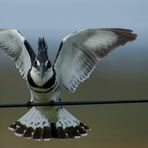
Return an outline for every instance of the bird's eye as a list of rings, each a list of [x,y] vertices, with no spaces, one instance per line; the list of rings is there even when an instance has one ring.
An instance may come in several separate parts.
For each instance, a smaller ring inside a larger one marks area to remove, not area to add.
[[[34,66],[37,67],[37,61],[34,61]]]
[[[40,65],[39,61],[35,60],[34,62],[34,66],[37,67]]]
[[[50,61],[46,61],[45,65],[49,68],[50,66],[51,68],[51,64]]]

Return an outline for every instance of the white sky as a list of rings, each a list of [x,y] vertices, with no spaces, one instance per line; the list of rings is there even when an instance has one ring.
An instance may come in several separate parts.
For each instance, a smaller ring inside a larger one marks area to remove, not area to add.
[[[0,28],[17,28],[22,31],[27,30],[32,30],[36,31],[38,28],[38,32],[41,32],[45,30],[51,32],[61,32],[59,33],[78,30],[83,28],[102,27],[125,27],[132,28],[139,31],[148,28],[148,20],[147,16],[148,12],[148,1],[146,0],[87,0],[30,0],[0,0]]]

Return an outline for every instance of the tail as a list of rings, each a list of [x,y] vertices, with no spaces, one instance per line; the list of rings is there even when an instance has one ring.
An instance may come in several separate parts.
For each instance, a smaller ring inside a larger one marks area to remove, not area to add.
[[[86,136],[89,129],[89,127],[84,124],[77,119],[70,113],[65,109],[62,107],[58,107],[55,111],[47,109],[45,110],[40,109],[35,107],[31,108],[26,114],[17,121],[9,126],[9,130],[14,131],[16,136],[21,136],[29,139],[42,140],[50,140],[51,138],[64,139],[70,139],[79,138],[82,136]]]

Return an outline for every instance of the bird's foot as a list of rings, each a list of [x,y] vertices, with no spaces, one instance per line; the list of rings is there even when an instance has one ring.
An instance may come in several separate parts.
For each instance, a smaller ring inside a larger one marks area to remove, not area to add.
[[[32,106],[32,101],[27,101],[26,103],[26,107],[28,107],[30,109]]]

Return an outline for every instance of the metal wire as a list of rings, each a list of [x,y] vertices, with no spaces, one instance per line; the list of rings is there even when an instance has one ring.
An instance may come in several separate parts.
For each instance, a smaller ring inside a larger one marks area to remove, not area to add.
[[[130,99],[114,100],[108,100],[104,99],[106,100],[102,100],[86,101],[72,101],[60,102],[56,102],[52,101],[48,102],[37,103],[31,102],[22,103],[6,104],[0,104],[0,108],[11,108],[22,107],[26,107],[30,108],[34,106],[51,106],[49,107],[54,106],[71,106],[86,105],[97,105],[101,104],[99,105],[104,104],[122,104],[137,103],[148,103],[148,99]]]

